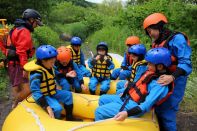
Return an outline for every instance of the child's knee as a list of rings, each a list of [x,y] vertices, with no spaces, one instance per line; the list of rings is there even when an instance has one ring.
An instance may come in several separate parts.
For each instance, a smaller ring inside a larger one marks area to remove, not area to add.
[[[102,110],[101,107],[98,107],[95,112],[95,121],[102,120],[103,118],[102,114]]]
[[[108,102],[108,95],[102,95],[101,97],[100,95],[99,104],[100,106],[105,104],[106,102],[107,100]]]

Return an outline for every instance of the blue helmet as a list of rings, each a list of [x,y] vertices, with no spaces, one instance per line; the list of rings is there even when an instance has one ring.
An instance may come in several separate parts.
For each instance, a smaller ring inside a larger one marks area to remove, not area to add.
[[[171,65],[171,54],[168,49],[163,47],[158,47],[160,48],[154,48],[148,51],[146,55],[145,54],[145,59],[146,61],[156,65],[158,64],[162,64],[166,66],[167,67]]]
[[[77,37],[72,37],[71,41],[71,45],[77,45],[81,46],[82,42],[81,38]]]
[[[143,55],[143,57],[146,53],[146,46],[145,48],[144,44],[139,44],[131,46],[128,50],[128,53],[139,55]]]
[[[100,42],[97,46],[96,48],[98,52],[99,49],[103,49],[107,51],[105,52],[108,52],[108,46],[106,42]]]
[[[41,46],[37,48],[36,53],[36,58],[42,60],[42,59],[46,59],[54,57],[56,57],[58,53],[57,54],[56,48],[50,45],[41,45]]]

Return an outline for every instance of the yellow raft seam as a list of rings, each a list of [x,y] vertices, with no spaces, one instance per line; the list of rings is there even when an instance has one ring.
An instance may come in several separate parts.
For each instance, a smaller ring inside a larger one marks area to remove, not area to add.
[[[96,99],[90,100],[84,96],[83,96],[79,94],[75,94],[79,96],[80,96],[80,97],[85,99],[86,101],[87,99],[88,104],[86,105],[90,105],[90,103],[94,101],[98,101],[100,99]]]
[[[24,107],[27,112],[30,113],[31,113],[31,114],[34,118],[36,122],[37,126],[38,125],[40,129],[40,131],[45,131],[45,129],[40,120],[38,115],[35,113],[33,109],[29,108],[22,103],[19,104],[23,106],[21,107]]]

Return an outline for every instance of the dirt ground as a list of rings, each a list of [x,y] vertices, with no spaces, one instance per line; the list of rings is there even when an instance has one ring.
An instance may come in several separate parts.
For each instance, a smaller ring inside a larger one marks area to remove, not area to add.
[[[197,112],[187,112],[189,113],[183,112],[179,112],[177,116],[177,121],[178,131],[196,131],[197,129]],[[6,117],[9,113],[11,110],[11,98],[9,95],[9,97],[1,99],[0,100],[0,128],[2,131],[2,126],[4,121]]]
[[[12,104],[11,99],[5,98],[1,99],[0,100],[0,131],[2,130],[3,123],[6,117],[9,113],[11,110],[11,108]]]
[[[197,112],[187,112],[189,113],[183,112],[179,112],[177,116],[177,123],[178,131],[197,131]]]

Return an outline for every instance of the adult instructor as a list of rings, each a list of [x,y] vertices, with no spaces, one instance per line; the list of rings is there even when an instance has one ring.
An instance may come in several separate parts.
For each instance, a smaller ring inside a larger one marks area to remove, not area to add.
[[[175,87],[174,85],[174,90],[171,96],[162,104],[155,109],[159,122],[161,131],[175,131],[177,130],[176,123],[176,114],[178,110],[179,106],[179,104],[182,100],[184,95],[186,85],[188,76],[192,71],[191,58],[191,54],[192,52],[190,47],[188,38],[182,33],[169,30],[165,26],[168,22],[168,21],[165,15],[161,13],[154,13],[145,18],[145,19],[143,23],[143,27],[147,35],[151,38],[152,42],[152,48],[159,47],[164,47],[168,48],[171,53],[172,64],[169,69],[170,75],[161,75],[158,81],[161,85],[167,85],[172,82],[174,81]]]
[[[12,93],[14,97],[12,108],[16,107],[18,103],[28,96],[30,93],[28,81],[27,76],[27,72],[23,71],[23,66],[27,63],[29,58],[31,58],[34,54],[35,50],[32,39],[31,34],[37,26],[42,26],[43,24],[41,21],[41,15],[36,10],[32,9],[26,9],[23,13],[21,19],[16,19],[15,23],[14,21],[14,26],[9,33],[9,34],[6,45],[6,56],[8,63],[8,72],[9,78],[11,82],[12,88]]]

